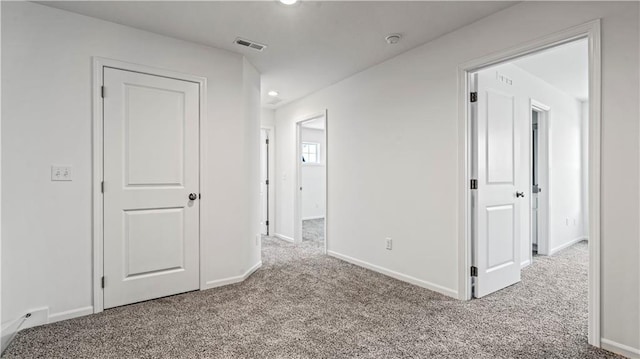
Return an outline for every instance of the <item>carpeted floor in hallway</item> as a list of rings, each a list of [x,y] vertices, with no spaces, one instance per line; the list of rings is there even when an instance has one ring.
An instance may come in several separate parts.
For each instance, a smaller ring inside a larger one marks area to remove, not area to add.
[[[318,219],[302,220],[302,241],[314,241],[323,242],[321,243],[323,246],[324,236],[324,218]]]
[[[25,330],[20,333],[5,353],[5,358],[353,358],[616,358],[612,353],[590,347],[587,343],[587,244],[580,243],[552,257],[537,257],[535,263],[524,270],[522,282],[482,299],[463,302],[363,269],[321,254],[320,241],[309,240],[297,245],[266,237],[263,241],[263,267],[242,283],[200,292],[193,292],[108,310],[102,313]]]

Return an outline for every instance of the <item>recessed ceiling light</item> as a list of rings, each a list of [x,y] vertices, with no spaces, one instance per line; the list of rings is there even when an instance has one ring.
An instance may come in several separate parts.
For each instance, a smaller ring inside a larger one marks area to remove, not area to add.
[[[279,92],[274,90],[270,90],[268,93],[269,96],[275,97],[279,95]]]
[[[401,38],[401,34],[391,34],[387,36],[386,35],[385,39],[388,44],[395,44],[399,42]]]
[[[292,5],[298,2],[298,0],[279,0],[280,2],[281,3],[287,5]]]

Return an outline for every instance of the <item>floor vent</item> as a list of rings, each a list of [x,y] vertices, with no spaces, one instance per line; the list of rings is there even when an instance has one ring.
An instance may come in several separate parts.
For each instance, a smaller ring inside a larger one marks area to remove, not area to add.
[[[253,49],[258,51],[262,51],[268,46],[253,41],[241,38],[236,38],[234,41],[235,44]]]

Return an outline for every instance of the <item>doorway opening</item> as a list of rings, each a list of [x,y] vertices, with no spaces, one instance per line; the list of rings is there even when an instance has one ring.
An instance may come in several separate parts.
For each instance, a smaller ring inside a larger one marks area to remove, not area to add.
[[[549,215],[549,196],[550,192],[548,175],[550,170],[549,155],[549,129],[550,107],[531,99],[531,168],[530,172],[531,178],[531,254],[534,258],[537,255],[550,255],[549,244],[549,233],[548,229]],[[588,231],[585,225],[584,234]],[[586,138],[581,138],[582,141],[586,141]]]
[[[326,229],[326,179],[327,157],[326,114],[324,113],[296,123],[296,143],[297,153],[296,157],[297,179],[297,186],[295,223],[296,227],[294,240],[299,243],[305,243],[327,249],[325,237]]]
[[[480,298],[503,290],[516,291],[509,286],[525,280],[544,288],[543,278],[532,278],[528,273],[541,265],[568,257],[574,262],[558,267],[548,283],[569,273],[558,268],[571,268],[580,284],[578,292],[567,296],[567,300],[579,299],[577,322],[588,315],[587,335],[589,344],[600,346],[599,277],[600,253],[599,223],[600,132],[600,24],[597,20],[503,52],[461,65],[461,89],[465,89],[460,95],[462,128],[464,191],[469,194],[463,197],[461,263],[468,265],[461,268],[460,299]],[[562,298],[563,289],[557,293]]]

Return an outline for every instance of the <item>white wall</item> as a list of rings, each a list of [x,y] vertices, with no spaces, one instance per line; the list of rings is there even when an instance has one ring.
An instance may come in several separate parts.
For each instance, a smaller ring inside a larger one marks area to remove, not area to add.
[[[261,126],[266,127],[271,127],[275,126],[275,110],[264,108],[262,108],[260,114],[260,118]]]
[[[260,84],[260,75],[256,68],[243,58],[243,104],[245,133],[243,137],[245,142],[241,148],[245,151],[243,163],[245,167],[242,172],[246,173],[245,177],[236,177],[242,173],[230,174],[230,178],[243,179],[243,186],[248,189],[246,193],[244,207],[248,211],[249,216],[238,216],[246,221],[246,228],[252,236],[250,241],[240,241],[246,245],[244,253],[246,257],[244,270],[255,270],[261,263],[260,219],[261,215],[260,206],[260,126],[261,120],[260,95],[261,91]],[[232,256],[243,252],[227,253]]]
[[[4,336],[1,323],[2,323],[2,296],[2,255],[2,219],[1,204],[0,207],[0,354],[4,349],[1,338]],[[1,128],[2,120],[1,109],[0,112],[0,158],[2,158],[2,140],[1,142],[2,134]],[[2,187],[1,185],[2,181],[1,166],[0,167],[0,205],[2,202]],[[1,73],[1,69],[0,72],[0,109],[2,108],[2,94],[1,87],[2,89]],[[0,45],[0,68],[2,68],[2,51]],[[1,25],[0,27],[0,44],[1,44],[2,33]],[[0,21],[2,17],[2,6],[0,6]]]
[[[485,85],[515,96],[516,116],[518,121],[530,123],[530,100],[533,99],[550,107],[548,122],[549,174],[549,182],[547,186],[543,185],[541,201],[548,197],[549,221],[549,252],[554,253],[587,236],[585,224],[583,180],[584,171],[582,154],[583,148],[583,133],[582,102],[518,67],[515,64],[506,64],[482,70],[479,75],[479,81],[488,81]],[[522,207],[520,222],[521,238],[521,262],[528,265],[531,257],[530,235],[531,229],[529,204]],[[520,140],[521,150],[519,160],[529,164],[531,143],[530,136]],[[526,173],[522,173],[522,182],[517,185],[524,190],[526,196],[524,200],[529,203],[531,183],[530,170],[525,166]],[[496,72],[513,80],[510,85],[498,80]]]
[[[99,56],[206,77],[208,81],[208,113],[206,117],[206,150],[203,156],[207,170],[206,182],[201,184],[201,248],[207,258],[203,275],[210,287],[242,275],[259,261],[259,248],[256,243],[258,199],[257,189],[259,112],[259,75],[240,55],[162,36],[27,2],[2,2],[2,127],[2,246],[2,317],[6,326],[33,308],[48,307],[51,321],[92,311],[92,282],[92,56]],[[73,182],[50,182],[50,164],[67,164],[73,166]]]
[[[278,148],[277,155],[278,217],[278,231],[293,233],[293,194],[295,190],[294,166],[282,160],[294,157],[295,120],[329,109],[328,146],[328,248],[332,253],[346,256],[410,281],[456,297],[458,290],[458,231],[459,175],[457,93],[457,65],[597,18],[603,18],[602,127],[602,337],[612,342],[640,349],[640,267],[637,256],[639,249],[639,192],[640,138],[638,98],[639,50],[638,2],[524,2],[476,22],[276,110]],[[385,236],[393,236],[394,246],[392,252],[385,249]]]
[[[324,130],[301,127],[301,138],[302,142],[318,143],[320,151],[320,163],[316,164],[312,163],[303,163],[301,167],[302,185],[303,189],[302,194],[302,220],[311,219],[324,218],[325,214],[325,163],[323,154],[325,147],[325,137]]]

